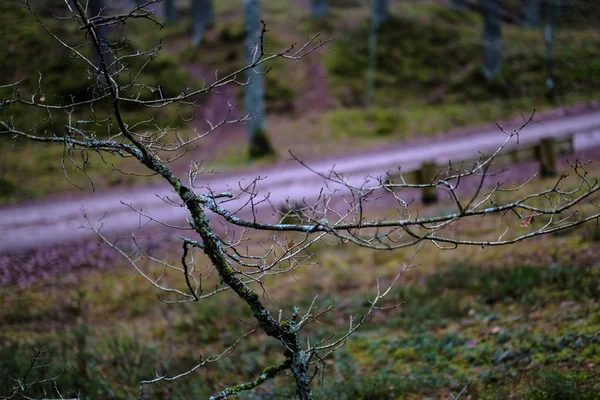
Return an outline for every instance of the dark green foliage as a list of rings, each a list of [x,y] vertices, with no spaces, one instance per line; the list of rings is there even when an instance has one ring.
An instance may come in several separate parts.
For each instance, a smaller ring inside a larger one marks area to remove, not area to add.
[[[0,395],[5,395],[8,389],[12,388],[14,383],[9,378],[22,378],[36,356],[38,348],[41,352],[39,355],[40,359],[36,365],[46,365],[45,367],[34,370],[33,374],[29,375],[29,383],[35,379],[45,379],[58,376],[57,385],[63,396],[74,397],[80,394],[82,399],[93,399],[99,397],[121,399],[127,398],[126,392],[105,380],[102,373],[96,369],[100,361],[85,349],[78,346],[76,341],[77,329],[74,329],[74,336],[33,345],[12,343],[0,346]],[[48,381],[31,387],[24,394],[33,398],[44,397],[51,393],[55,393],[53,381]],[[115,372],[118,373],[123,367],[118,363],[112,366],[111,374]],[[127,354],[122,361],[131,360],[131,355]],[[81,370],[82,367],[86,369],[87,373]],[[136,392],[130,391],[131,396]],[[150,368],[147,372],[152,373]],[[83,330],[79,335],[84,334]]]
[[[299,202],[286,202],[281,205],[279,209],[279,216],[280,220],[279,223],[284,224],[298,224],[302,223],[302,209],[305,207]]]
[[[11,179],[8,177],[0,177],[0,197],[9,197],[13,195],[17,190],[17,186],[15,182]]]
[[[579,300],[587,298],[592,299],[600,297],[600,271],[590,266],[582,266],[576,267],[555,265],[547,267],[525,266],[518,266],[511,268],[501,268],[487,269],[475,266],[458,265],[441,273],[437,273],[428,277],[426,281],[426,293],[433,293],[441,287],[451,290],[458,290],[464,294],[478,295],[486,303],[491,304],[508,299],[518,301],[536,288],[542,288],[564,292],[567,298]]]
[[[185,336],[190,335],[190,343],[196,346],[201,346],[222,341],[232,341],[243,334],[246,328],[243,324],[227,325],[220,313],[223,308],[223,303],[216,300],[215,298],[205,300],[202,307],[187,307],[182,305],[174,309],[173,312],[184,316],[174,326],[175,331],[178,336]],[[250,311],[245,305],[237,301],[233,298],[228,298],[226,308],[243,320],[248,320],[252,318]],[[193,331],[193,335],[189,334]]]
[[[174,96],[180,93],[187,86],[187,75],[181,68],[177,59],[165,53],[161,53],[144,67],[144,72],[139,78],[138,83],[144,84],[155,88],[159,86],[163,97],[170,96]],[[142,100],[158,99],[160,95],[158,91],[154,91],[147,89],[140,91],[139,86],[127,91],[124,97],[138,97]],[[146,58],[134,58],[129,62],[127,74],[121,74],[123,84],[129,81],[130,75],[136,73],[148,59]],[[128,110],[142,110],[144,109],[132,103],[122,103],[124,108]]]
[[[504,399],[517,394],[533,399],[580,398],[588,400],[595,389],[587,365],[600,359],[600,339],[595,328],[600,315],[593,307],[589,316],[584,309],[558,317],[556,311],[549,312],[544,323],[551,327],[557,317],[558,331],[524,318],[521,311],[577,301],[582,305],[593,303],[600,297],[600,275],[594,266],[538,266],[492,267],[458,264],[424,276],[416,282],[396,288],[399,308],[378,314],[341,350],[328,359],[322,385],[315,386],[315,398],[356,399],[364,398],[381,399],[439,397],[448,391],[457,394],[469,380],[474,379],[468,393],[482,399]],[[47,372],[58,373],[64,366],[70,369],[57,381],[64,394],[74,394],[71,389],[81,391],[83,398],[131,398],[136,395],[138,380],[154,377],[156,372],[174,375],[195,365],[202,349],[209,348],[207,356],[236,340],[248,327],[245,322],[251,319],[250,311],[233,297],[221,296],[208,299],[201,304],[181,304],[171,309],[172,329],[166,334],[161,323],[153,325],[155,341],[149,342],[139,328],[140,319],[126,331],[118,327],[93,327],[82,322],[69,324],[84,315],[87,298],[81,294],[75,297],[70,308],[70,319],[63,310],[61,335],[49,335],[32,343],[10,339],[0,344],[0,380],[22,373],[35,347],[43,347],[52,366]],[[172,384],[147,385],[146,398],[163,396],[180,399],[196,396],[204,398],[227,387],[256,379],[266,366],[283,362],[279,343],[252,336],[227,360],[204,367],[196,374]],[[14,311],[3,310],[2,323],[17,326],[27,326],[44,314],[57,313],[58,305],[44,311],[33,301],[13,303]],[[294,391],[289,377],[281,376],[241,398],[257,399],[261,398],[282,399],[293,397]],[[305,332],[311,339],[328,337],[340,328],[323,320],[324,325],[316,325]],[[356,315],[364,310],[364,292],[349,301],[335,300],[348,313]],[[569,370],[560,374],[537,374],[540,366],[569,365]],[[296,303],[304,310],[311,302],[310,295],[300,301],[290,297],[278,305],[286,310]],[[22,320],[15,316],[25,303],[27,309],[38,308],[37,314]],[[171,356],[168,350],[170,342],[177,350]],[[223,308],[232,311],[225,316],[220,312]],[[495,326],[502,327],[493,333],[489,331]],[[566,318],[577,318],[572,324]]]
[[[279,73],[283,67],[280,62],[276,61],[272,63],[270,70],[264,75],[265,87],[265,96],[266,110],[267,114],[285,114],[292,113],[295,107],[294,102],[296,95],[294,90]],[[244,86],[239,88],[238,97],[240,101],[246,96],[246,86]]]
[[[531,388],[527,391],[526,398],[530,400],[566,400],[570,399],[577,400],[597,400],[600,392],[600,383],[590,374],[583,374],[565,373],[559,370],[545,369],[537,374],[532,383]]]
[[[282,114],[292,112],[294,109],[294,100],[296,96],[293,88],[285,83],[280,77],[278,77],[277,71],[271,71],[265,75],[266,90],[265,95],[267,113],[277,113]]]
[[[388,369],[381,370],[371,375],[364,376],[360,374],[358,366],[354,363],[350,354],[345,349],[335,354],[335,365],[344,383],[343,385],[335,384],[328,380],[321,388],[315,391],[319,398],[328,399],[338,399],[342,400],[375,398],[378,399],[394,399],[403,394],[401,389],[397,384],[395,389],[393,383],[389,381],[394,378]]]
[[[600,22],[600,2],[593,0],[581,0],[559,1],[555,0],[558,7],[557,14],[557,25],[561,27],[570,27],[587,28],[589,27],[597,29]]]
[[[0,7],[0,14],[5,21],[19,21],[18,23],[0,24],[0,34],[5,40],[0,49],[0,74],[3,84],[25,78],[19,87],[20,97],[29,98],[35,93],[37,100],[44,95],[46,103],[57,104],[90,99],[94,95],[92,88],[95,84],[91,67],[84,62],[65,55],[64,50],[53,38],[46,34],[43,28],[25,8],[17,2],[1,2]],[[177,60],[163,52],[146,65],[137,82],[154,87],[160,86],[163,96],[175,95],[188,86],[187,77]],[[68,43],[77,44],[87,41],[85,34],[71,21],[58,20],[49,16],[44,8],[33,3],[34,9],[53,32]],[[147,108],[142,108],[131,103],[122,103],[122,107],[130,113],[130,123],[160,117],[160,122],[170,125],[179,125],[183,123],[175,113],[169,114],[162,110],[155,111]],[[48,116],[41,110],[11,107],[0,111],[14,116],[15,124],[24,129]],[[136,75],[149,57],[128,58],[128,68],[119,74],[119,78],[122,84],[128,84],[131,78]],[[67,114],[63,112],[53,112],[53,123],[45,120],[38,129],[38,133],[50,128],[60,131],[67,120]],[[140,91],[139,87],[129,90],[123,89],[120,95],[135,97],[145,100],[156,98],[160,94],[147,88]],[[150,44],[127,41],[121,41],[119,45],[120,55],[159,44],[157,39]],[[94,107],[100,118],[110,109],[110,102],[100,102]],[[89,111],[82,109],[79,115],[73,115],[73,120],[89,118]],[[92,56],[91,46],[78,47],[78,51],[87,56]],[[13,91],[9,89],[0,89],[0,98],[8,97]],[[139,29],[134,20],[132,31]],[[42,73],[40,87],[38,71]],[[99,128],[99,133],[106,130]],[[182,108],[184,115],[188,112]],[[114,37],[119,38],[115,32]]]
[[[402,124],[400,115],[393,113],[380,109],[369,110],[366,118],[368,122],[374,125],[374,133],[378,135],[387,135],[392,133],[398,129]]]
[[[438,85],[449,79],[449,75],[453,70],[447,64],[450,58],[458,66],[467,64],[472,57],[474,49],[463,49],[459,52],[455,51],[460,39],[460,29],[439,24],[429,24],[415,19],[393,15],[390,19],[381,25],[378,37],[377,58],[378,72],[376,86],[386,93],[397,90],[404,95]],[[367,41],[369,25],[365,23],[357,29],[347,33],[335,45],[335,57],[331,57],[328,65],[334,85],[349,85],[356,99],[346,99],[346,102],[357,102],[364,92],[365,79],[368,62],[368,45]]]
[[[418,323],[444,325],[452,319],[464,316],[471,305],[465,300],[474,296],[484,304],[491,305],[508,301],[520,302],[526,305],[542,304],[552,300],[547,296],[541,294],[535,289],[543,289],[547,292],[560,292],[559,300],[573,300],[580,301],[600,298],[600,271],[590,266],[571,267],[563,266],[538,267],[534,266],[518,266],[511,268],[495,268],[491,269],[467,265],[458,265],[426,277],[422,287],[409,286],[399,289],[399,300],[403,302],[402,309],[403,317],[396,322],[405,327],[413,326]]]
[[[90,97],[88,89],[90,85],[86,71],[86,64],[80,60],[74,60],[64,56],[59,45],[43,29],[28,11],[17,2],[1,2],[0,7],[0,13],[3,21],[16,21],[12,23],[0,23],[0,35],[3,39],[3,43],[0,47],[0,74],[3,84],[25,78],[24,86],[35,90],[39,93],[38,82],[39,76],[38,71],[43,71],[41,84],[43,93],[47,96],[48,101],[72,95],[77,101]],[[57,36],[71,36],[75,33],[73,28],[67,24],[54,24],[50,26]],[[79,49],[84,54],[91,55],[90,47]],[[10,92],[5,89],[0,91],[0,95],[5,95]]]
[[[243,24],[226,24],[219,32],[219,40],[225,44],[242,44],[245,37],[245,32]]]
[[[473,102],[508,101],[512,99],[534,99],[538,103],[545,102],[546,62],[545,47],[542,34],[519,28],[504,29],[503,36],[505,50],[502,73],[491,82],[486,79],[481,69],[481,26],[480,17],[476,12],[450,10],[448,7],[430,5],[415,6],[416,15],[398,13],[393,15],[387,23],[382,24],[378,38],[376,88],[375,99],[378,104],[395,107],[408,102],[421,101],[463,104]],[[554,68],[556,92],[559,97],[570,95],[586,96],[600,91],[600,62],[594,61],[600,59],[600,36],[585,32],[571,35],[559,30],[555,34],[554,59]],[[334,44],[335,56],[328,57],[327,66],[330,72],[332,87],[344,104],[350,106],[361,105],[365,90],[368,61],[368,22],[344,33]]]
[[[252,159],[258,159],[274,155],[275,153],[269,138],[264,130],[258,130],[250,137],[249,150],[249,157]]]
[[[363,6],[363,1],[359,0],[328,0],[329,3],[332,8],[355,8]]]
[[[591,236],[591,240],[595,242],[600,242],[600,226],[597,225],[593,228]]]

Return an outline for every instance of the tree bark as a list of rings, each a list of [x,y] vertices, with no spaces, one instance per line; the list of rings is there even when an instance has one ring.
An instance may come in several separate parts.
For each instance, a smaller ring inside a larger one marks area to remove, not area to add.
[[[484,24],[483,25],[483,63],[482,67],[483,73],[487,80],[492,80],[500,75],[502,68],[502,47],[501,30],[500,9],[499,0],[480,0]]]
[[[321,19],[325,17],[328,11],[328,1],[326,0],[312,0],[311,13],[313,17],[317,19]]]
[[[527,0],[526,4],[525,13],[525,18],[526,26],[530,28],[537,27],[539,25],[540,9],[540,0]]]
[[[545,39],[547,54],[547,69],[546,92],[547,99],[552,102],[555,100],[555,88],[553,66],[553,27],[555,11],[555,0],[547,0],[547,5],[545,35]]]
[[[369,54],[367,72],[367,79],[365,97],[365,105],[371,105],[373,94],[375,90],[375,86],[377,63],[377,44],[380,25],[389,18],[389,0],[372,0],[371,5],[371,20],[369,34]]]
[[[100,50],[100,54],[94,46],[92,46],[94,64],[97,68],[96,75],[102,79],[103,77],[101,70],[101,63],[103,60],[108,68],[112,62],[112,55],[108,38],[106,27],[100,26],[102,27],[96,27],[96,32],[98,39]],[[103,0],[89,0],[87,10],[89,19],[100,15],[104,9],[105,5]]]
[[[177,22],[178,18],[178,13],[176,5],[176,0],[164,0],[165,12],[166,19],[168,23],[173,23]]]
[[[389,0],[372,0],[372,19],[374,23],[378,26],[389,18]]]
[[[466,9],[466,0],[450,0],[450,8],[451,8],[455,10],[462,10]]]
[[[264,78],[262,64],[252,69],[247,70],[246,75],[248,82],[245,88],[245,95],[246,109],[250,119],[246,122],[249,141],[249,156],[252,158],[258,158],[270,155],[274,153],[273,149],[267,136],[265,130],[265,121]],[[258,0],[244,0],[245,11],[246,36],[245,41],[246,61],[247,65],[252,64],[258,60],[262,53],[262,45],[261,41],[262,29],[259,4]]]
[[[214,17],[212,0],[192,0],[192,14],[193,34],[192,43],[194,47],[198,47],[201,43],[205,32],[207,28],[212,22]]]
[[[310,387],[310,380],[308,370],[308,360],[306,354],[303,350],[299,349],[292,355],[290,368],[293,374],[295,379],[298,398],[302,400],[312,400],[312,393]]]

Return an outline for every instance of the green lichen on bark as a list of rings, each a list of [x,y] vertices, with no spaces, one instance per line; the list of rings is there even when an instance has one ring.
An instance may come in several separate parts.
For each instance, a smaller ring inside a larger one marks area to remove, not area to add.
[[[238,385],[226,389],[212,396],[211,396],[210,400],[216,400],[221,399],[238,394],[243,391],[250,390],[260,385],[269,379],[273,378],[282,371],[289,368],[289,362],[287,361],[279,365],[270,366],[264,369],[261,375],[254,380],[253,381]]]
[[[279,325],[284,332],[288,333],[292,333],[293,328],[292,323],[291,321],[287,320],[282,320]]]

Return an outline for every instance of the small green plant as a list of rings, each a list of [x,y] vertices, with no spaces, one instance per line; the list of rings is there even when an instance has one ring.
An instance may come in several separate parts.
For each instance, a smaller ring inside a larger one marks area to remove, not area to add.
[[[537,374],[532,383],[532,387],[527,391],[526,398],[532,400],[596,400],[600,391],[600,385],[592,374],[583,373],[581,374],[564,372],[559,370],[545,369]]]

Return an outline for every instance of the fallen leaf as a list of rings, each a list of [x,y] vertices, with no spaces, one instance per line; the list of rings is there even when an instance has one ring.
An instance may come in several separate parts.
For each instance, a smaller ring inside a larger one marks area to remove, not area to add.
[[[534,221],[535,220],[535,216],[533,215],[529,215],[531,216],[525,217],[521,220],[520,225],[522,227],[527,227],[531,225]]]
[[[295,244],[293,240],[290,240],[287,245],[287,248],[290,249],[293,247],[294,247]]]

